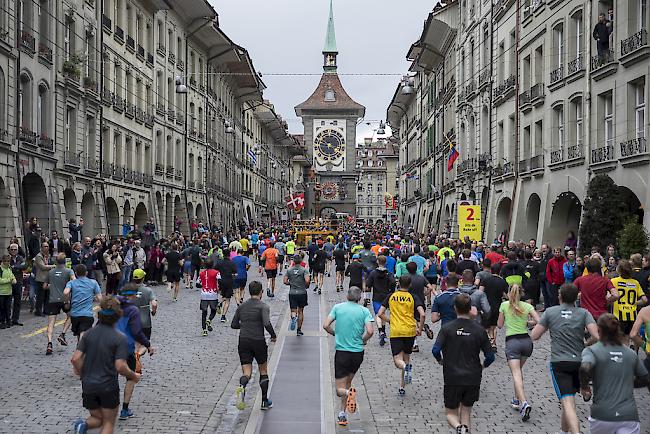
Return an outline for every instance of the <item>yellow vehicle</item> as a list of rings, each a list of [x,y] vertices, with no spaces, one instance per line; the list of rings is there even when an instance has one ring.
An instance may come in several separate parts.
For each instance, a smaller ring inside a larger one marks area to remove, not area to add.
[[[336,239],[341,232],[341,227],[337,220],[294,220],[292,223],[292,233],[298,248],[306,248],[310,240],[317,238],[325,238],[328,236],[332,236]]]

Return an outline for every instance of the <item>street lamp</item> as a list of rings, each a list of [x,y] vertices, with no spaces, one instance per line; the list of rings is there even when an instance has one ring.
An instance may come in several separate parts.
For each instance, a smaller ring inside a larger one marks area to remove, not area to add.
[[[414,77],[404,76],[401,83],[402,87],[401,91],[402,95],[411,95],[414,93],[414,89],[415,81]]]
[[[182,79],[181,76],[175,76],[176,93],[181,94],[187,94],[188,90],[186,85],[182,83]]]
[[[377,130],[377,135],[384,135],[385,133],[385,125],[384,121],[380,121],[379,127]]]
[[[227,134],[234,134],[235,132],[234,128],[232,126],[230,121],[229,120],[225,120],[224,122],[225,132]]]

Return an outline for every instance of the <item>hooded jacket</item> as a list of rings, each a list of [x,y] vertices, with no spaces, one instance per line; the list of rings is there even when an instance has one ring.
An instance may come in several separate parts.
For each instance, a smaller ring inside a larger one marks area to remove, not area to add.
[[[127,337],[128,348],[130,353],[135,353],[135,343],[136,341],[147,348],[150,348],[150,341],[143,332],[139,309],[132,301],[122,296],[117,297],[120,301],[123,314],[121,318],[119,319],[116,328]]]
[[[372,298],[373,302],[383,302],[393,291],[395,287],[395,279],[392,273],[388,272],[386,268],[377,268],[370,272],[366,281],[366,286],[368,289],[372,289]]]
[[[481,321],[481,317],[486,318],[490,316],[491,308],[485,292],[478,290],[476,286],[472,284],[462,284],[458,286],[458,290],[462,293],[468,294],[470,297],[472,306],[476,307],[480,315],[474,319],[479,322]]]

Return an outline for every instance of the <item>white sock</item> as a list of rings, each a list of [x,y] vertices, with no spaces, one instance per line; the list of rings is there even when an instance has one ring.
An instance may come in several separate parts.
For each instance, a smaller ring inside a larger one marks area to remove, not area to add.
[[[346,415],[345,411],[340,411],[339,413],[339,417],[343,416],[344,418]]]

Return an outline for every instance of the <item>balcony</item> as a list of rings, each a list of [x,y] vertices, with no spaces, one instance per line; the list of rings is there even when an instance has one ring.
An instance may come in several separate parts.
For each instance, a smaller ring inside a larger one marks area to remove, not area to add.
[[[160,116],[164,116],[165,114],[165,107],[164,103],[160,102],[159,101],[156,105],[156,114]]]
[[[63,158],[65,167],[77,171],[80,167],[81,160],[80,157],[81,153],[77,153],[76,151],[72,151],[66,150]]]
[[[144,123],[145,113],[142,109],[138,108],[136,108],[135,111],[135,119],[137,123],[143,124]]]
[[[599,166],[608,168],[616,166],[616,163],[614,149],[614,145],[607,145],[597,148],[591,150],[591,166]]]
[[[154,63],[154,55],[148,52],[147,51],[146,60],[147,65],[152,67]]]
[[[117,165],[113,165],[113,173],[112,175],[113,179],[118,180],[118,181],[124,179],[125,173],[126,171],[124,167]]]
[[[204,184],[200,182],[197,182],[196,185],[196,190],[200,192],[203,192],[204,190]]]
[[[101,94],[102,103],[108,107],[112,106],[113,100],[113,95],[111,91],[107,88],[103,88]]]
[[[184,120],[182,114],[179,114],[176,118],[176,124],[180,126],[183,126],[184,124]]]
[[[48,136],[47,134],[43,133],[39,136],[38,141],[38,145],[41,149],[46,150],[52,152],[54,151],[54,143],[53,139]]]
[[[189,80],[189,84],[192,89],[196,90],[197,86],[197,82],[195,78],[192,75]]]
[[[550,81],[549,88],[554,88],[550,90],[553,90],[559,87],[563,84],[562,82],[564,78],[564,68],[565,67],[561,66],[551,71],[550,76]]]
[[[474,159],[470,158],[461,162],[458,166],[457,172],[460,176],[460,174],[464,174],[475,171],[477,168],[477,161]]]
[[[95,174],[99,173],[99,160],[93,157],[87,157],[86,160],[85,172],[89,172],[93,174]]]
[[[102,14],[102,28],[110,34],[112,30],[112,23],[111,19],[104,14]]]
[[[113,174],[114,166],[106,161],[102,161],[101,164],[101,174],[103,178],[108,178],[112,176]]]
[[[115,27],[114,38],[118,43],[123,44],[124,42],[124,30],[120,27],[116,25]]]
[[[134,171],[129,169],[125,169],[124,172],[124,182],[129,183],[134,183],[135,173]]]
[[[166,168],[166,176],[172,178],[173,178],[174,174],[175,171],[173,166],[169,165]]]
[[[642,29],[630,37],[621,41],[621,53],[620,62],[626,67],[642,60],[647,59],[650,55],[650,48],[648,45],[647,29]]]
[[[36,51],[35,39],[33,35],[30,31],[22,30],[20,36],[20,47],[30,54],[34,54]]]
[[[126,46],[131,52],[135,52],[135,43],[134,39],[130,36],[127,36],[126,41]]]
[[[601,56],[600,54],[592,57],[591,60],[591,75],[594,80],[599,81],[602,79],[615,73],[618,67],[618,63],[615,58],[615,54],[613,50],[606,50]]]
[[[516,79],[514,75],[510,75],[505,81],[495,88],[494,95],[493,94],[494,100],[494,104],[498,105],[506,100],[514,93],[515,89],[515,83]]]
[[[481,73],[479,77],[479,83],[478,85],[479,91],[486,87],[488,87],[488,89],[491,82],[491,72],[489,67],[485,67],[483,71]]]
[[[175,178],[178,180],[182,179],[182,170],[180,169],[175,169]]]
[[[476,95],[476,84],[475,79],[471,78],[465,88],[465,90],[466,98],[469,100],[473,99]]]
[[[189,132],[189,137],[193,139],[196,139],[197,135],[197,130],[195,129],[191,129]]]
[[[141,60],[144,61],[145,59],[145,48],[138,44],[137,47],[137,52],[136,56]]]
[[[176,64],[176,68],[177,66],[178,70],[183,71],[184,69],[184,63],[180,58]]]
[[[145,126],[149,128],[153,128],[154,124],[154,115],[149,113],[145,113],[144,116],[144,122]]]
[[[579,73],[584,72],[585,68],[582,52],[573,60],[567,63],[567,81],[570,82],[570,78]]]
[[[620,143],[620,157],[619,159],[623,165],[627,167],[630,166],[649,163],[650,159],[650,153],[648,153],[647,143],[645,137],[639,137]]]
[[[36,146],[37,138],[37,134],[33,131],[29,130],[28,128],[22,127],[19,130],[18,135],[19,141],[25,144]]]
[[[554,165],[562,163],[564,160],[564,150],[562,149],[558,149],[556,150],[552,150],[550,153],[550,165]]]
[[[169,63],[174,64],[175,62],[175,56],[174,54],[170,52],[168,55],[168,61]]]
[[[522,92],[519,96],[519,108],[524,111],[530,110],[531,99],[530,90]]]
[[[545,155],[542,154],[532,157],[528,160],[528,171],[534,175],[543,173],[544,169],[544,156]]]
[[[88,77],[84,77],[83,84],[84,89],[88,92],[95,94],[93,95],[98,95],[98,87],[97,83],[95,79],[87,76]]]
[[[144,183],[144,175],[143,173],[134,171],[133,173],[134,183],[137,185],[143,185]]]
[[[158,175],[163,175],[164,171],[164,165],[161,163],[155,163],[155,174]]]
[[[48,45],[41,43],[39,43],[38,50],[38,58],[49,65],[51,65],[53,61],[53,54],[52,50]]]
[[[171,108],[167,110],[167,116],[170,121],[172,121],[176,118],[175,110]]]
[[[136,116],[135,115],[136,108],[134,104],[131,104],[127,103],[126,105],[125,112],[125,116],[131,119],[132,119]]]
[[[166,55],[166,48],[164,44],[160,43],[158,43],[156,53],[163,57],[167,56]]]
[[[123,113],[125,109],[126,104],[122,97],[118,96],[115,96],[114,99],[113,108],[116,112],[121,113]]]
[[[143,174],[143,183],[145,187],[151,187],[153,183],[153,176],[148,174]]]
[[[530,92],[530,96],[532,105],[536,107],[541,106],[544,102],[545,96],[545,92],[544,83],[537,83],[531,87]]]

